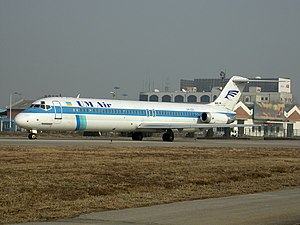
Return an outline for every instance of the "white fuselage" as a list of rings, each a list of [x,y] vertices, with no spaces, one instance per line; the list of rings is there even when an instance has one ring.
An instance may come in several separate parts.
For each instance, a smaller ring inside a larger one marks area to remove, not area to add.
[[[170,123],[174,124],[178,123],[193,124],[202,123],[199,119],[202,113],[208,112],[215,114],[214,123],[226,123],[222,117],[230,118],[235,116],[234,112],[226,109],[225,107],[218,107],[210,105],[181,103],[169,103],[151,102],[116,100],[109,100],[82,98],[56,97],[42,99],[35,101],[31,107],[18,114],[15,119],[18,125],[29,130],[53,130],[72,131],[76,130],[99,131],[124,131],[131,132],[139,129],[140,124],[147,123]]]

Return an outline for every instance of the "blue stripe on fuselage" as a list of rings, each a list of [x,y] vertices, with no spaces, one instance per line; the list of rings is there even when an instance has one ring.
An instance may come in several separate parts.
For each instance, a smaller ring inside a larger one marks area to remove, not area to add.
[[[79,130],[80,128],[80,120],[79,115],[75,115],[76,121],[76,126],[75,130]]]
[[[130,116],[159,117],[164,117],[187,118],[196,118],[204,112],[190,111],[186,111],[164,110],[155,110],[137,109],[115,108],[99,108],[77,107],[62,107],[63,114],[84,115],[106,115],[121,116],[119,115],[126,116]],[[23,111],[23,113],[42,113],[55,114],[54,106],[49,110],[45,110],[38,108],[29,108]],[[224,114],[228,116],[228,117],[232,117],[236,115],[236,113],[218,112],[214,112],[212,113]],[[76,121],[77,123],[77,116]]]
[[[86,116],[84,115],[75,115],[76,121],[76,126],[75,130],[85,130],[87,126]]]

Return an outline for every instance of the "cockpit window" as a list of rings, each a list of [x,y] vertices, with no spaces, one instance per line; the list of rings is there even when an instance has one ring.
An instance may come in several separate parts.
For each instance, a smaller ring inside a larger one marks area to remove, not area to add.
[[[44,101],[42,101],[41,104],[33,104],[29,107],[32,108],[39,108],[44,110],[48,110],[52,108],[51,107],[50,105],[46,105]]]
[[[45,101],[41,101],[41,109],[46,109]]]
[[[40,104],[33,104],[32,103],[31,108],[40,108]]]

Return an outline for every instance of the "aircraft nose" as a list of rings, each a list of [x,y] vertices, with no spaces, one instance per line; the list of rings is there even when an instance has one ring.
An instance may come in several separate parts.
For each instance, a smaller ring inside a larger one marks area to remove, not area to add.
[[[20,127],[21,127],[25,128],[29,121],[28,122],[28,117],[23,113],[18,113],[20,114],[16,115],[15,120],[16,124]]]

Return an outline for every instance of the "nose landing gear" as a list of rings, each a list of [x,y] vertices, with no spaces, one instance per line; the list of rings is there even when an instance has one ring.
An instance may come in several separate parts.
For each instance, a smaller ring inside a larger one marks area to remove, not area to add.
[[[28,135],[28,139],[37,139],[37,130],[32,130],[28,131],[30,132]]]
[[[37,139],[37,135],[33,133],[30,133],[28,136],[29,139]]]

